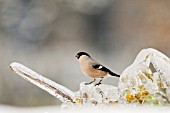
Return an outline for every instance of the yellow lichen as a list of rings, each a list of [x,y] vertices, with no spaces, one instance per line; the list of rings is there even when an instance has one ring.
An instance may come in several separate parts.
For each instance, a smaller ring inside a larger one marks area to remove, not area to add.
[[[132,94],[128,92],[126,95],[126,98],[127,102],[131,102],[135,99],[134,96],[133,94],[132,96]]]
[[[138,76],[142,82],[143,83],[147,83],[147,81],[145,77],[141,74],[138,74]]]
[[[143,103],[144,99],[146,98],[149,93],[146,89],[147,88],[145,88],[141,86],[138,87],[139,89],[136,95],[135,96],[135,97],[138,101],[139,103]]]
[[[109,101],[109,104],[117,104],[119,102],[117,101]]]
[[[153,74],[150,74],[146,72],[142,72],[144,75],[145,73],[145,76],[153,82],[153,78],[152,80]]]
[[[82,104],[82,100],[83,99],[79,98],[74,99],[76,100],[76,103],[81,104]]]
[[[159,88],[163,88],[163,83],[160,81],[158,81],[157,84]]]
[[[158,77],[157,84],[159,88],[163,88],[164,86],[162,82],[161,77],[159,74]]]
[[[145,58],[144,62],[145,61],[146,63],[146,61],[149,57],[151,54],[149,53]]]

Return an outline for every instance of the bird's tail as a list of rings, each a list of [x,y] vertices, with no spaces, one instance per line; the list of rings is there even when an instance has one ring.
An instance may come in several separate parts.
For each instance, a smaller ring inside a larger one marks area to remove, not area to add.
[[[117,74],[112,72],[111,70],[109,73],[111,76],[119,77],[121,76]]]

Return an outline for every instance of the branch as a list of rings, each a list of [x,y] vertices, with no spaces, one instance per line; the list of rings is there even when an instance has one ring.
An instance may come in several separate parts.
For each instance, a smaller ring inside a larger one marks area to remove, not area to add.
[[[74,93],[72,91],[65,87],[50,80],[35,72],[21,64],[14,62],[15,63],[11,63],[9,67],[10,67],[12,71],[13,71],[19,75],[23,78],[34,84],[42,89],[46,91],[52,95],[58,98],[63,102],[67,102],[69,101],[73,103],[76,103],[73,101]]]

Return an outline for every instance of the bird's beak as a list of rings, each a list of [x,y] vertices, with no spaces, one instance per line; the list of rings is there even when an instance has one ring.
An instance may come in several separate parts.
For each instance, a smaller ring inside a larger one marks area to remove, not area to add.
[[[77,58],[78,58],[78,55],[74,56]]]

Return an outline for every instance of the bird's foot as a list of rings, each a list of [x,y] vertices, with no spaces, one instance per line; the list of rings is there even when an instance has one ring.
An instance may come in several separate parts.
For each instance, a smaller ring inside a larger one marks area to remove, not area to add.
[[[88,83],[85,83],[85,85],[90,85],[91,83],[92,82]]]
[[[98,86],[102,83],[98,82],[100,83],[95,84],[95,86]]]
[[[96,79],[94,79],[94,80],[88,83],[85,83],[85,85],[89,85],[93,83],[93,81],[94,83]]]

